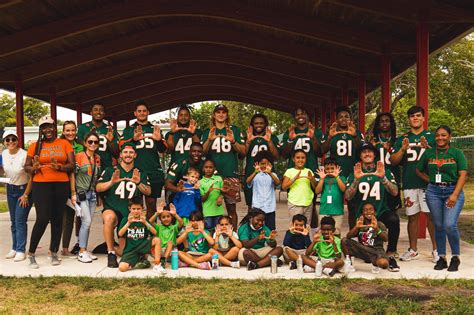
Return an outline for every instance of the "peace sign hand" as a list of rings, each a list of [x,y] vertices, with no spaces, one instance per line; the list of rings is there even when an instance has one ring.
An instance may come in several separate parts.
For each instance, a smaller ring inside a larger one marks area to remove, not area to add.
[[[352,136],[355,137],[357,136],[356,129],[354,124],[351,120],[348,124],[348,128],[347,133]]]
[[[292,124],[288,130],[289,134],[288,133],[289,140],[291,140],[295,139],[297,135],[296,136],[295,129],[295,125]]]
[[[331,124],[329,131],[329,137],[331,137],[331,138],[337,135],[338,134],[337,127],[337,123],[335,122]]]
[[[134,133],[133,140],[135,141],[139,141],[143,139],[144,138],[142,126],[140,125],[139,125],[134,129]]]
[[[427,140],[425,136],[421,136],[423,137],[420,137],[420,144],[422,148],[427,149],[431,148],[431,146],[429,145]]]
[[[313,124],[310,122],[308,126],[308,130],[306,134],[307,137],[312,138],[313,138],[315,132],[315,128]]]
[[[228,140],[231,144],[236,142],[235,141],[234,134],[230,127],[226,127],[226,134],[225,139]]]
[[[136,167],[133,171],[133,175],[132,176],[131,181],[137,185],[141,184],[140,183],[140,172]]]
[[[377,164],[376,173],[375,171],[374,175],[380,178],[386,177],[385,176],[385,167],[383,162],[382,161],[378,161]]]
[[[247,130],[247,143],[249,143],[256,138],[253,133],[253,126],[249,126]]]
[[[216,139],[217,138],[216,131],[216,127],[212,127],[209,132],[209,136],[208,137],[209,141],[212,141]]]
[[[161,141],[162,139],[161,130],[159,125],[154,125],[153,128],[153,133],[151,137],[154,141]]]
[[[179,130],[178,126],[177,121],[176,119],[171,119],[170,124],[170,130],[173,134],[174,133]]]
[[[111,142],[113,141],[114,137],[113,131],[113,127],[109,125],[108,128],[107,132],[105,136],[108,141]]]
[[[112,184],[118,183],[119,182],[123,180],[124,179],[120,178],[120,173],[119,169],[115,169],[112,175],[111,180]]]
[[[354,169],[354,178],[357,180],[361,179],[364,175],[364,174],[362,170],[362,166],[360,162],[359,162],[355,164]]]
[[[265,141],[270,142],[271,140],[272,131],[271,131],[270,127],[267,127],[266,130],[265,134],[263,138]]]

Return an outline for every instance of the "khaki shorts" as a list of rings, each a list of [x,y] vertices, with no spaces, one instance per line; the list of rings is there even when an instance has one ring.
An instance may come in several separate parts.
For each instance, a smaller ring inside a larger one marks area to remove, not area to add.
[[[301,255],[301,256],[305,255],[306,251],[306,249],[298,249],[300,250],[294,249],[288,246],[284,246],[283,256],[284,256],[285,261],[289,261],[290,260],[286,251],[288,249],[294,251],[297,255]]]
[[[288,209],[290,217],[290,222],[295,214],[303,214],[307,219],[307,224],[309,224],[311,223],[312,213],[312,204],[311,204],[307,206],[300,206],[294,205],[289,202],[288,203]]]
[[[335,259],[332,259],[320,258],[323,268],[327,263],[330,263],[335,262]],[[318,260],[318,256],[310,256],[310,258],[314,260],[316,263]]]
[[[407,189],[403,190],[406,213],[409,216],[414,215],[420,212],[428,213],[430,212],[426,202],[426,198],[425,189]]]
[[[250,250],[254,252],[259,258],[263,258],[268,255],[273,248],[269,246],[267,246],[257,249],[253,249],[241,248],[238,254],[238,258],[241,264],[246,264],[243,254],[245,250]]]

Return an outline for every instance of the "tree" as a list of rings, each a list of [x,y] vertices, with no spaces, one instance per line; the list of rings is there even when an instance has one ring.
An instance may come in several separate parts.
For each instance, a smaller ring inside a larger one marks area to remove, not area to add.
[[[41,101],[30,97],[24,97],[24,116],[25,126],[37,125],[40,118],[50,112],[49,111],[48,105]],[[16,126],[16,102],[14,97],[8,94],[4,94],[0,99],[0,128],[7,126]]]

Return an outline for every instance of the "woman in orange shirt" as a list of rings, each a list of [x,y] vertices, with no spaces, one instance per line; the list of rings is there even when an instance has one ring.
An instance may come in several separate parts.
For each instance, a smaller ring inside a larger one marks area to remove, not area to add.
[[[72,172],[74,168],[74,155],[72,146],[66,139],[57,139],[56,125],[53,119],[48,116],[40,118],[39,125],[40,130],[38,141],[28,148],[25,170],[33,176],[32,195],[36,211],[36,220],[32,231],[28,256],[30,268],[37,269],[39,266],[36,261],[35,253],[40,240],[44,233],[49,222],[51,222],[51,241],[50,245],[51,259],[51,264],[56,266],[60,264],[57,254],[60,242],[62,230],[62,217],[66,206],[66,202],[70,195],[70,186],[68,173]]]

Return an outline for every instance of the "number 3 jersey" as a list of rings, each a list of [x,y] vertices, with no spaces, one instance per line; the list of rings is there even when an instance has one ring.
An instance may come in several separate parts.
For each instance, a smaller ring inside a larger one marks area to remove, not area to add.
[[[357,191],[352,200],[357,206],[356,218],[361,215],[362,207],[366,201],[374,204],[377,219],[385,212],[389,210],[387,203],[387,193],[384,186],[382,183],[383,179],[371,174],[369,174],[362,177],[359,181]],[[385,177],[394,184],[396,184],[394,177],[391,171],[385,168]],[[354,181],[354,173],[352,172],[349,176],[347,186],[348,188]],[[376,171],[375,167],[362,170],[365,173],[372,173]]]
[[[401,149],[403,140],[404,138],[408,138],[410,145],[408,149],[405,153],[400,164],[403,168],[402,175],[402,183],[403,189],[422,189],[426,188],[427,184],[420,178],[416,174],[416,169],[418,162],[425,151],[420,145],[420,139],[423,135],[431,147],[434,147],[435,143],[434,134],[425,130],[424,130],[419,134],[415,134],[410,131],[404,134],[398,138],[394,146],[394,153],[398,152]]]
[[[101,168],[104,169],[108,167],[112,167],[113,165],[112,159],[112,155],[108,146],[108,141],[105,136],[107,134],[109,126],[103,122],[100,127],[95,127],[92,122],[82,124],[78,126],[77,137],[79,141],[83,142],[85,137],[90,131],[94,130],[99,136],[99,145],[97,153],[99,154],[101,161]],[[114,137],[112,141],[117,143],[119,139],[119,135],[114,128],[113,133]]]
[[[288,168],[294,168],[294,163],[291,155],[296,150],[302,149],[307,155],[307,160],[305,164],[305,168],[307,168],[314,172],[318,169],[318,164],[317,155],[314,148],[313,144],[313,140],[306,135],[308,128],[303,129],[295,128],[295,132],[297,135],[292,142],[288,142],[289,136],[288,130],[285,132],[282,139],[282,144],[280,150],[282,153],[286,145],[292,146],[288,157]],[[318,142],[318,145],[321,145],[321,141],[323,137],[322,131],[319,129],[315,129],[314,136]]]
[[[131,179],[121,181],[112,185],[108,190],[103,193],[104,199],[104,210],[111,209],[121,214],[123,218],[127,218],[129,213],[128,206],[129,200],[134,197],[140,197],[143,195],[138,188],[136,184],[131,181],[133,174],[134,168],[128,172],[122,168],[120,164],[116,167],[120,172],[120,178],[126,178]],[[108,182],[111,178],[116,168],[109,167],[104,170],[99,179],[98,183]],[[150,185],[146,172],[140,171],[140,182],[146,185]]]

